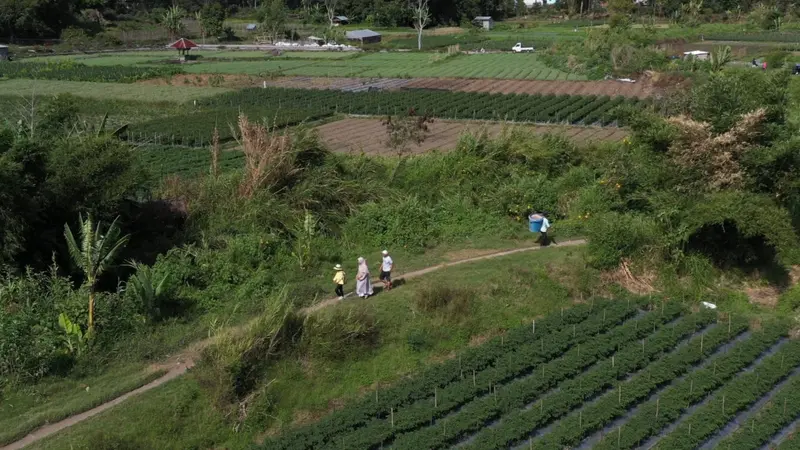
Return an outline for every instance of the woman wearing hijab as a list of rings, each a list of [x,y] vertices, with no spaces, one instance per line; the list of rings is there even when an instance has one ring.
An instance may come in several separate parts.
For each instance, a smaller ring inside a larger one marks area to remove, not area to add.
[[[358,271],[356,277],[357,284],[356,291],[357,295],[362,298],[366,298],[373,294],[373,288],[370,279],[370,275],[367,263],[363,257],[358,257]]]

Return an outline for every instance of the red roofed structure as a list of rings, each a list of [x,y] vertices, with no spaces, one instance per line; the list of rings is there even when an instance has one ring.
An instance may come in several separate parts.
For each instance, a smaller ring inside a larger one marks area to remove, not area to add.
[[[170,48],[178,49],[179,53],[185,55],[192,48],[197,47],[197,44],[190,40],[183,38],[181,38],[169,45]]]

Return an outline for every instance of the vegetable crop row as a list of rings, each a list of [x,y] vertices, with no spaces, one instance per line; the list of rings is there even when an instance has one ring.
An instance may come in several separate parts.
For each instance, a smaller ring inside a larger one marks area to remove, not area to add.
[[[732,419],[741,411],[748,407],[770,391],[775,385],[790,374],[800,362],[800,341],[792,340],[773,355],[767,358],[751,372],[741,374],[697,410],[668,435],[655,445],[659,450],[692,449],[697,448]]]
[[[634,344],[616,354],[616,361],[606,361],[579,377],[561,385],[559,391],[540,400],[539,408],[534,407],[527,410],[518,409],[505,416],[496,428],[485,430],[477,435],[474,442],[464,447],[470,449],[486,449],[507,448],[526,439],[537,429],[559,419],[584,403],[586,399],[599,395],[608,389],[618,388],[623,384],[617,381],[626,378],[630,373],[644,369],[657,359],[653,366],[663,370],[667,373],[676,373],[689,367],[708,355],[734,335],[728,332],[727,327],[717,326],[675,349],[683,336],[673,336],[669,333],[660,332],[648,342],[642,341],[642,345]],[[698,319],[696,329],[713,321],[716,317],[713,313],[703,312]],[[627,399],[629,394],[623,389],[617,397]],[[634,394],[638,391],[637,384],[629,384]],[[645,377],[637,376],[636,381],[646,381]],[[683,323],[684,332],[692,330]],[[648,368],[648,377],[652,376],[653,370]],[[662,356],[662,353],[674,349],[671,353]]]
[[[756,358],[780,337],[781,333],[762,333],[756,338],[737,345],[734,350],[714,357],[702,367],[692,372],[688,378],[680,381],[660,394],[658,399],[643,404],[637,414],[638,421],[633,426],[630,421],[624,427],[638,438],[643,433],[636,427],[640,426],[645,430],[658,430],[653,425],[657,423],[666,426],[667,417],[676,418],[687,404],[680,394],[677,401],[670,402],[669,393],[695,393],[695,384],[698,391],[717,381],[720,385]],[[581,417],[572,417],[559,423],[557,428],[542,440],[542,444],[548,448],[557,443],[569,443],[576,445],[591,432],[596,431],[627,412],[629,408],[649,397],[660,387],[674,379],[679,373],[668,368],[660,369],[657,362],[649,370],[646,378],[642,375],[625,384],[622,388],[624,399],[613,393],[609,394],[583,409]],[[622,426],[605,441],[606,446],[612,443],[622,447]],[[744,320],[738,320],[736,326],[731,322],[731,334],[742,333],[747,327]],[[626,436],[626,442],[631,442],[630,436]]]
[[[800,450],[800,428],[796,428],[790,436],[783,441],[778,444],[777,449],[780,450]]]
[[[212,110],[205,110],[187,114],[156,119],[130,126],[124,137],[132,142],[163,145],[201,146],[210,144],[214,128],[218,129],[220,141],[225,142],[234,139],[234,132],[239,114],[245,114],[250,120],[261,121],[272,128],[278,128],[295,125],[308,120],[317,120],[330,114],[309,109],[293,108],[275,108],[268,106],[262,107],[232,108],[216,108]]]
[[[466,350],[457,358],[428,368],[416,377],[399,382],[393,387],[379,393],[377,402],[370,396],[331,414],[314,424],[285,433],[279,437],[265,442],[265,448],[276,449],[306,449],[317,448],[333,436],[358,428],[375,417],[385,417],[391,413],[391,409],[433,396],[435,391],[461,378],[463,373],[480,372],[494,365],[501,356],[529,343],[533,336],[544,336],[543,358],[554,358],[564,350],[564,339],[568,339],[566,345],[572,342],[572,325],[591,324],[599,332],[606,320],[610,326],[636,313],[638,305],[604,300],[585,305],[581,305],[549,315],[526,326],[522,326],[511,330],[504,336],[492,339],[480,346]],[[549,334],[567,330],[568,334],[561,333],[559,340]],[[587,328],[585,334],[590,334]]]
[[[738,430],[721,442],[718,447],[732,450],[741,450],[758,448],[767,443],[773,436],[800,416],[800,375],[795,375],[780,391],[775,394],[772,400],[763,407],[760,411]]]
[[[595,385],[598,377],[614,379],[631,368],[642,365],[678,343],[682,339],[713,321],[713,315],[703,314],[682,319],[669,329],[659,330],[647,341],[651,343],[644,353],[638,342],[624,346],[603,363],[598,363],[579,375],[558,385],[557,393],[541,398],[551,383],[546,371],[541,376],[537,370],[534,376],[512,383],[488,397],[480,399],[467,405],[457,414],[418,432],[399,436],[394,443],[394,449],[415,448],[444,448],[482,430],[488,425],[502,417],[497,429],[505,429],[518,418],[526,420],[528,424],[545,423],[567,412],[585,398],[586,390]],[[527,410],[523,409],[537,398],[545,401]],[[557,381],[562,376],[560,371],[552,375]],[[529,416],[530,412],[535,410],[535,415]],[[482,436],[478,434],[479,442]]]
[[[749,365],[787,333],[786,325],[776,323],[763,331],[755,333],[748,339],[734,347],[734,349],[709,361],[702,367],[694,371],[690,376],[667,388],[655,399],[641,405],[637,413],[628,419],[619,429],[595,445],[594,449],[628,449],[637,447],[642,442],[658,433],[679,418],[687,408],[703,399],[711,392],[717,389],[743,369]]]
[[[112,66],[90,66],[70,61],[61,61],[59,62],[33,63],[23,63],[0,62],[0,78],[17,78],[76,81],[99,82],[132,83],[140,80],[164,77],[171,77],[183,71],[176,67]]]
[[[680,315],[684,310],[678,303],[669,303],[664,309],[652,312],[640,319],[634,319],[592,338],[585,344],[575,345],[561,357],[543,365],[542,369],[535,367],[539,362],[532,356],[541,344],[535,340],[528,346],[506,354],[498,360],[494,367],[477,376],[465,375],[464,379],[447,386],[438,393],[436,404],[429,400],[421,401],[395,412],[390,420],[374,419],[364,427],[340,437],[353,448],[377,448],[388,443],[398,434],[412,430],[417,430],[444,417],[473,399],[491,394],[498,389],[505,389],[504,383],[512,381],[519,384],[530,383],[537,385],[539,392],[544,392],[566,379],[581,373],[601,358],[606,357],[631,340],[644,338]],[[416,442],[421,448],[425,448],[426,442]],[[528,376],[528,380],[518,380],[524,376]],[[333,448],[337,446],[337,442],[331,442]],[[545,374],[539,376],[539,369]],[[398,447],[406,445],[401,442]]]
[[[506,120],[528,122],[561,122],[591,124],[595,123],[606,124],[616,120],[614,108],[607,109],[601,114],[594,113],[610,103],[615,107],[622,104],[645,105],[647,101],[620,97],[568,95],[514,94],[438,91],[434,90],[375,91],[349,92],[326,90],[271,88],[250,88],[213,97],[203,101],[202,105],[217,107],[224,106],[232,108],[269,105],[291,109],[301,107],[319,112],[376,115],[401,115],[413,108],[419,114],[425,113],[436,117],[455,119]],[[594,109],[587,108],[587,104],[594,104]]]

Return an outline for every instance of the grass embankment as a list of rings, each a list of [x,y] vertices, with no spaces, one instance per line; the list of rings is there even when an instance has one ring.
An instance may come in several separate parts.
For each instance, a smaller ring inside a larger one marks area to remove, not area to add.
[[[134,448],[182,448],[206,447],[242,448],[266,433],[272,433],[284,426],[311,421],[363,394],[372,392],[378,384],[386,385],[406,375],[412,375],[425,366],[452,355],[459,349],[479,343],[485,338],[572,303],[582,286],[583,250],[575,247],[522,253],[445,269],[408,282],[395,290],[366,300],[353,299],[315,314],[331,314],[333,308],[366,309],[375,315],[380,329],[380,345],[371,351],[351,356],[343,361],[331,361],[312,357],[288,358],[279,362],[269,373],[276,387],[269,396],[272,405],[251,405],[255,415],[261,413],[264,417],[255,417],[237,432],[232,431],[230,423],[214,410],[209,394],[192,374],[129,400],[123,408],[116,408],[35,445],[30,448],[48,448],[93,449],[112,444]],[[421,312],[417,306],[419,296],[434,291],[437,286],[451,288],[460,292],[457,309],[432,313]],[[443,261],[482,253],[473,251],[452,253],[443,250],[426,254],[425,259]],[[404,264],[403,259],[396,256],[397,264]]]
[[[144,371],[144,365],[133,363],[112,368],[99,375],[94,375],[83,378],[68,378],[48,379],[23,389],[2,393],[3,400],[0,404],[0,445],[4,445],[19,439],[35,429],[46,424],[56,422],[73,415],[83,412],[135,389],[163,375],[163,371]]]
[[[11,80],[0,80],[0,87],[6,93],[22,97],[39,96],[50,96],[60,94],[71,94],[81,97],[86,97],[94,99],[133,100],[157,102],[174,102],[183,103],[232,91],[233,89],[208,87],[180,86],[160,86],[141,84],[59,81],[55,80],[41,80],[13,79]]]

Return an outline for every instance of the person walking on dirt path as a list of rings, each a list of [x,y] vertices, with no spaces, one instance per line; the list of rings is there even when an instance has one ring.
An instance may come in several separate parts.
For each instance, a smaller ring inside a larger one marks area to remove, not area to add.
[[[529,227],[531,232],[537,232],[541,234],[537,240],[542,246],[548,246],[550,242],[547,232],[550,227],[550,223],[547,217],[546,218],[546,213],[542,212],[543,213],[534,213],[529,215]]]
[[[380,270],[379,279],[383,284],[385,292],[392,289],[391,273],[393,269],[393,260],[389,254],[388,250],[382,250],[382,261],[380,265]]]
[[[550,239],[547,233],[551,225],[548,218],[547,219],[547,215],[544,211],[541,215],[543,219],[541,228],[540,233],[541,239],[540,243],[542,247],[550,245]]]
[[[341,264],[335,264],[334,270],[336,271],[334,276],[333,281],[336,285],[335,292],[340,300],[344,298],[344,286],[346,283],[346,275]]]
[[[359,297],[366,298],[373,295],[373,288],[371,283],[369,269],[366,260],[362,257],[358,257],[358,270],[356,278],[357,283],[356,292]]]

